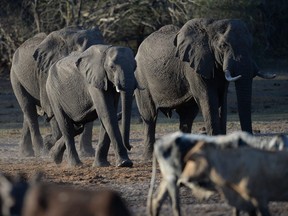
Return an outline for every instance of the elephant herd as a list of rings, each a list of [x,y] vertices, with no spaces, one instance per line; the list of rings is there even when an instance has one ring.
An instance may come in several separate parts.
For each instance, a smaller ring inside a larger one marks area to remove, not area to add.
[[[169,118],[174,110],[179,114],[180,122],[179,130],[191,133],[193,121],[200,109],[204,118],[206,130],[209,135],[226,134],[227,106],[227,94],[229,82],[234,80],[238,104],[239,116],[242,130],[252,133],[251,110],[252,81],[255,76],[266,78],[274,78],[275,74],[261,74],[252,57],[252,38],[245,24],[239,20],[192,19],[180,28],[173,25],[164,26],[147,37],[139,47],[135,57],[131,49],[127,47],[110,45],[106,43],[99,29],[95,28],[87,30],[77,27],[68,27],[48,34],[40,33],[24,42],[15,52],[10,73],[13,90],[23,113],[23,121],[22,138],[20,144],[20,152],[22,156],[36,156],[49,153],[55,163],[62,163],[64,151],[67,150],[67,161],[70,166],[75,166],[81,164],[75,145],[74,137],[81,133],[80,150],[81,155],[95,155],[94,166],[109,166],[107,155],[111,144],[115,154],[116,167],[130,167],[134,164],[129,158],[127,150],[131,149],[129,141],[132,101],[135,94],[137,106],[144,124],[144,158],[151,158],[155,137],[155,130],[158,111],[162,112]],[[51,133],[42,139],[37,118],[40,113],[51,124]],[[93,120],[100,119],[100,131],[95,153],[91,143]],[[120,128],[118,123],[117,108],[120,99],[122,111]]]

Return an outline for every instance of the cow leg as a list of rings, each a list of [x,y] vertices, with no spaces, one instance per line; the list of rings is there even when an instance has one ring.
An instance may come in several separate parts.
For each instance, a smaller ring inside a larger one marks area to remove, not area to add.
[[[152,216],[158,216],[162,205],[164,201],[167,196],[167,185],[166,181],[161,181],[161,183],[160,183],[158,192],[157,197],[153,199],[152,204],[152,209],[150,209],[151,213]]]
[[[237,208],[233,208],[232,212],[232,216],[240,216],[240,212]]]
[[[176,179],[172,179],[167,182],[167,187],[172,203],[172,207],[173,215],[176,216],[181,216],[180,207],[180,201],[179,192],[179,188],[176,183],[177,183],[177,181]]]
[[[259,211],[261,216],[271,216],[270,212],[267,205],[265,206],[261,206],[259,207]]]

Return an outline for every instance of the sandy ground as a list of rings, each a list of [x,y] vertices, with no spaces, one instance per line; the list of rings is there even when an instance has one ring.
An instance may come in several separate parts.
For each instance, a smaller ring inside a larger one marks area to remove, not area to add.
[[[37,158],[21,158],[18,153],[19,149],[18,143],[21,137],[21,130],[22,114],[12,92],[9,80],[1,79],[0,82],[0,172],[8,173],[14,175],[20,172],[24,173],[29,177],[33,176],[35,172],[40,171],[44,172],[44,177],[43,181],[52,182],[59,184],[72,185],[81,188],[87,188],[93,190],[102,187],[111,188],[119,192],[126,201],[133,215],[146,215],[146,202],[149,186],[151,174],[151,162],[142,160],[143,146],[143,128],[138,118],[136,110],[133,115],[133,123],[131,127],[131,143],[133,148],[129,155],[134,163],[133,168],[117,168],[113,166],[104,168],[92,168],[93,158],[81,158],[83,163],[82,167],[72,168],[67,167],[65,161],[59,166],[55,165],[48,156]],[[268,139],[275,135],[283,133],[288,135],[288,75],[287,66],[282,69],[276,68],[277,78],[273,80],[263,80],[258,78],[254,80],[253,95],[253,128],[256,135]],[[231,215],[231,208],[217,194],[205,201],[196,200],[187,188],[181,188],[181,207],[183,211],[183,215],[194,215],[225,216]],[[228,133],[235,131],[240,129],[237,112],[234,87],[231,84],[229,92],[228,108],[229,112],[228,121]],[[178,127],[177,122],[177,116],[175,113],[172,119],[166,119],[160,116],[156,136],[160,137],[165,134],[177,131]],[[273,215],[281,216],[288,215],[288,203],[271,203],[270,208]],[[199,133],[203,125],[201,115],[193,126],[193,133]],[[171,215],[171,210],[168,200],[164,205],[160,215]],[[93,140],[93,146],[97,145],[98,123],[96,122],[94,127]],[[49,133],[49,129],[45,123],[41,120],[41,130],[44,135]],[[112,164],[114,163],[114,154],[112,149],[109,154],[109,159]],[[158,170],[157,179],[157,186],[160,179],[160,174]],[[266,71],[276,71],[267,68]]]

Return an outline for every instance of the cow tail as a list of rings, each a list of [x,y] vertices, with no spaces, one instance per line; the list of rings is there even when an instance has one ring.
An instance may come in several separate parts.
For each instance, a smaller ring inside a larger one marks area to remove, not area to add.
[[[155,153],[153,153],[152,169],[152,173],[151,177],[150,186],[147,199],[147,211],[148,215],[153,215],[153,191],[156,178],[156,170],[157,162]]]

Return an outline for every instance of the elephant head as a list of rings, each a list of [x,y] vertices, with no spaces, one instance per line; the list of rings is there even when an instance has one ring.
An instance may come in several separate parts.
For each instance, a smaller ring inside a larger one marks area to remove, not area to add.
[[[242,130],[252,133],[251,112],[252,80],[256,75],[266,78],[274,78],[276,75],[266,74],[261,74],[251,56],[252,50],[252,37],[243,21],[237,20],[192,19],[185,24],[178,32],[174,40],[174,44],[176,47],[176,56],[182,60],[188,62],[195,71],[206,79],[212,79],[218,73],[223,74],[227,81],[235,81],[235,85],[237,97],[240,122]]]
[[[34,58],[37,63],[37,67],[43,72],[47,73],[52,64],[59,60],[59,59],[68,55],[74,51],[78,51],[82,52],[92,45],[99,44],[104,44],[104,39],[101,32],[97,27],[89,30],[85,30],[79,27],[68,27],[57,31],[51,32],[39,45],[35,51],[33,55]]]
[[[89,84],[90,85],[100,90],[106,91],[110,90],[112,85],[115,92],[120,92],[121,97],[122,113],[122,139],[124,144],[128,150],[132,149],[129,143],[130,123],[131,117],[131,110],[133,97],[133,93],[136,87],[137,87],[134,72],[136,68],[136,62],[132,50],[128,48],[122,47],[113,46],[105,45],[97,45],[89,47],[85,52],[84,51],[76,61],[76,65]]]

